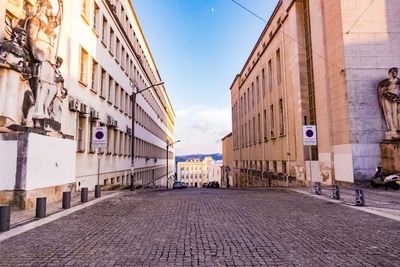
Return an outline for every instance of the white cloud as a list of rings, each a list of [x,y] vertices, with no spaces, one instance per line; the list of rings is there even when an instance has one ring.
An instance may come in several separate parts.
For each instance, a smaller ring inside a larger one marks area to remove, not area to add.
[[[176,112],[177,117],[176,120],[176,138],[183,142],[176,144],[176,155],[192,154],[197,153],[220,153],[222,149],[221,144],[215,141],[222,138],[231,131],[231,116],[230,107],[222,107],[224,108],[205,106],[192,106],[190,107],[178,108]]]

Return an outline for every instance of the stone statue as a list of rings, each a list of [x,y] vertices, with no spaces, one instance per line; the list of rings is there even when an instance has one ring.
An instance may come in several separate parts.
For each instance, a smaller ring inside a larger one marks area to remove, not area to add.
[[[53,99],[55,89],[56,85],[54,81],[54,77],[56,61],[56,46],[55,41],[57,37],[55,30],[61,24],[63,13],[63,4],[62,0],[58,0],[59,5],[59,9],[56,16],[53,15],[53,10],[51,2],[48,0],[38,0],[37,5],[37,13],[26,20],[25,25],[29,38],[29,46],[33,59],[32,65],[33,71],[33,77],[30,83],[35,99],[35,111],[33,117],[37,119],[49,118],[49,114],[48,111],[51,103],[45,100],[49,98]]]
[[[58,51],[58,43],[56,29],[60,29],[63,13],[63,0],[58,0],[58,10],[57,15],[53,15],[53,7],[50,0],[37,0],[36,5],[36,12],[25,19],[21,19],[20,27],[16,27],[12,29],[12,36],[11,40],[6,40],[0,43],[0,132],[14,124],[21,125],[28,127],[50,125],[42,120],[46,119],[55,121],[59,124],[62,108],[62,100],[67,96],[67,91],[64,87],[64,80],[60,71],[63,60],[57,56]],[[52,130],[59,131],[60,127],[59,125]]]
[[[28,85],[28,81],[31,76],[31,71],[29,65],[30,54],[26,47],[27,47],[27,34],[25,30],[15,26],[12,30],[11,40],[7,40],[2,43],[0,47],[0,128],[8,127],[14,124],[18,124],[21,119],[21,110],[23,95],[26,90],[30,90]]]
[[[384,80],[379,83],[378,88],[379,95],[381,104],[383,111],[388,131],[385,134],[385,140],[393,140],[400,139],[400,79],[397,78],[398,74],[398,68],[392,68],[388,70],[389,78]]]

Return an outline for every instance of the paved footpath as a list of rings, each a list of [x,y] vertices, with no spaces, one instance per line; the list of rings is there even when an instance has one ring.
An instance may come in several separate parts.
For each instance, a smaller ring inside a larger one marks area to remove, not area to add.
[[[133,266],[345,266],[400,266],[400,222],[370,214],[291,191],[279,190],[246,190],[188,189],[187,190],[155,192],[132,194],[128,192],[12,238],[0,243],[0,266]]]

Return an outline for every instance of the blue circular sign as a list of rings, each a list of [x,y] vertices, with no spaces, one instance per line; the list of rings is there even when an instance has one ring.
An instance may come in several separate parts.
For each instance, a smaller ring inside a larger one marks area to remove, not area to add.
[[[309,129],[306,131],[306,136],[310,138],[313,137],[314,133],[313,130]]]
[[[104,133],[101,131],[97,131],[95,135],[96,139],[100,140],[104,138]]]

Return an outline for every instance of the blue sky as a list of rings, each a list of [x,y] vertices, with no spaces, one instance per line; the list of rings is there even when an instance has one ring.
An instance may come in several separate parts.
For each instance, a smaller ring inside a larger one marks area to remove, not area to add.
[[[176,145],[176,154],[180,155],[196,153],[214,153],[221,152],[221,146],[220,139],[231,131],[230,92],[229,88],[235,76],[241,69],[265,26],[264,22],[242,9],[230,0],[132,0],[136,12],[161,76],[166,85],[167,90],[177,116],[176,121],[176,138],[183,141]],[[236,0],[266,20],[270,17],[276,5],[279,0]]]

